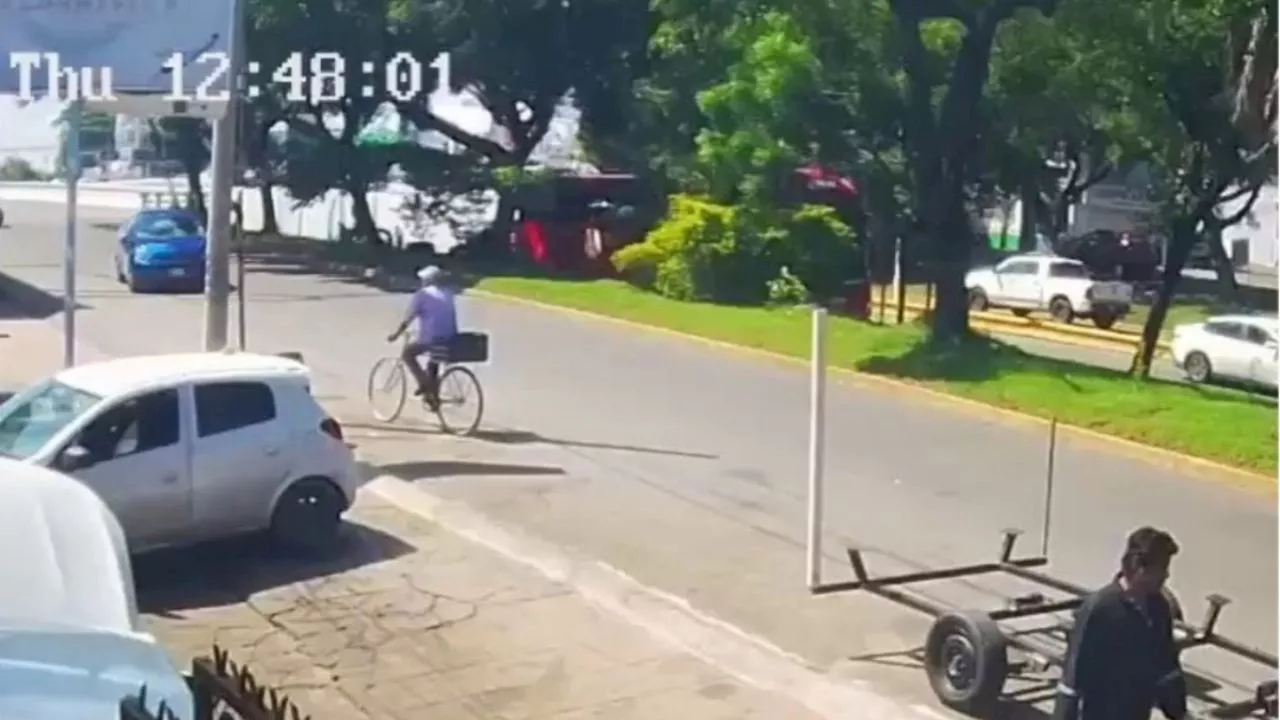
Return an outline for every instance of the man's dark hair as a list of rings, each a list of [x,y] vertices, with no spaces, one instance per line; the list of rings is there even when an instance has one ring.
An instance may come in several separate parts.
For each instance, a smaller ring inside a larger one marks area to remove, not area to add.
[[[1128,537],[1124,554],[1122,558],[1122,569],[1129,571],[1166,566],[1179,551],[1179,546],[1169,533],[1147,526],[1133,531]]]

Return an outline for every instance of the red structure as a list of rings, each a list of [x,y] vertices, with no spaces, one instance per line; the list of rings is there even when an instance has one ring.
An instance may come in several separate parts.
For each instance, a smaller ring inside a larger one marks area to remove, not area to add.
[[[558,176],[528,192],[511,236],[512,248],[538,265],[556,272],[595,277],[606,277],[615,274],[609,258],[617,249],[642,238],[629,236],[613,219],[618,208],[637,208],[649,204],[637,178],[628,174]]]

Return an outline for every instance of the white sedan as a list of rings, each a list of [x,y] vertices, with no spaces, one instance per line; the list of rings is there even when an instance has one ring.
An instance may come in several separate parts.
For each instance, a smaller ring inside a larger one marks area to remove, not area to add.
[[[1216,380],[1254,385],[1274,390],[1277,386],[1278,365],[1280,324],[1276,316],[1252,315],[1223,315],[1209,318],[1203,322],[1179,325],[1175,328],[1171,347],[1174,364],[1183,370],[1189,380],[1200,384]]]
[[[341,426],[312,398],[310,371],[302,363],[279,356],[244,353],[193,353],[124,358],[72,367],[17,394],[0,406],[0,455],[74,475],[98,493],[120,520],[133,553],[266,529],[286,545],[307,550],[327,550],[338,541],[342,515],[353,502],[361,481],[351,447],[344,441]]]

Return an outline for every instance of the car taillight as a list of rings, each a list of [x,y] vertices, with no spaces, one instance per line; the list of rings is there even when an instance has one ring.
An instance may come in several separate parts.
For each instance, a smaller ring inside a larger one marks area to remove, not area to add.
[[[344,441],[343,432],[340,424],[332,418],[327,418],[321,422],[320,427],[321,431],[338,441]]]

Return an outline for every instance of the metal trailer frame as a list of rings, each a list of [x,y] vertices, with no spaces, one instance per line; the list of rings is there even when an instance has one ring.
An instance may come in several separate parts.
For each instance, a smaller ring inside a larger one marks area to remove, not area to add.
[[[1090,590],[1035,569],[1049,564],[1047,554],[1030,557],[1013,557],[1019,530],[1005,530],[998,558],[993,562],[949,567],[875,578],[868,573],[861,551],[850,547],[847,552],[854,580],[817,585],[811,592],[816,595],[863,590],[935,618],[926,640],[923,662],[933,690],[943,704],[971,715],[983,716],[995,709],[1010,671],[1028,666],[1045,670],[1063,665],[1065,652],[1043,638],[1054,630],[1069,631],[1070,623],[1064,623],[1039,633],[1010,633],[999,627],[1001,621],[1077,610]],[[966,610],[940,603],[902,589],[913,584],[991,574],[1000,573],[1067,594],[1068,599],[1050,600],[1038,593],[1012,599],[1008,607],[989,611]],[[1223,609],[1231,600],[1215,593],[1207,598],[1208,608],[1200,625],[1186,623],[1176,599],[1169,595],[1175,614],[1175,640],[1179,651],[1201,646],[1212,646],[1253,662],[1277,668],[1277,656],[1219,635],[1215,630]],[[1240,717],[1263,711],[1268,718],[1277,718],[1277,681],[1272,680],[1259,684],[1250,698],[1216,706],[1203,717],[1214,718]],[[1033,660],[1020,666],[1009,664],[1008,648],[1025,651]]]

